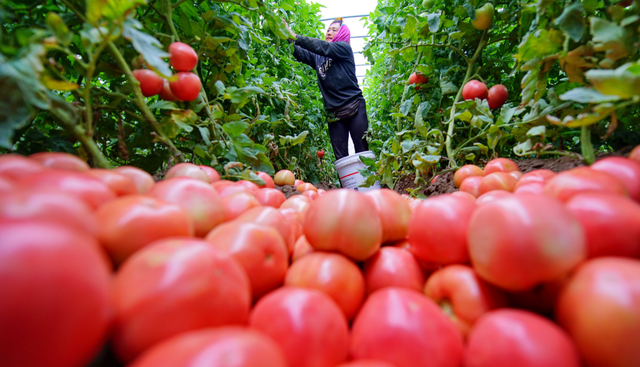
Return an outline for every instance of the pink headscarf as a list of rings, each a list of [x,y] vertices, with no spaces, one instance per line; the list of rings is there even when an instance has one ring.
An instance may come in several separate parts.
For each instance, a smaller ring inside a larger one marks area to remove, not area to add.
[[[348,26],[343,24],[340,28],[339,30],[334,37],[333,36],[332,42],[338,42],[342,41],[346,42],[350,44],[350,31],[348,27]]]

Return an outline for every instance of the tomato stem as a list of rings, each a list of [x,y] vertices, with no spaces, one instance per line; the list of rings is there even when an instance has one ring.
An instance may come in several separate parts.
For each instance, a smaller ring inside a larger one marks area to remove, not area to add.
[[[581,146],[581,150],[584,161],[589,165],[593,164],[595,161],[595,155],[592,144],[591,139],[591,131],[589,126],[581,126],[581,136],[580,140]]]

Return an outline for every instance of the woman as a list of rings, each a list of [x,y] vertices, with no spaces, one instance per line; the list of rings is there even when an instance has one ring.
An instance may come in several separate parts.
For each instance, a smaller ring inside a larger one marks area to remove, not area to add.
[[[295,37],[294,56],[297,60],[306,64],[315,69],[317,75],[319,87],[324,99],[325,108],[338,120],[329,123],[329,133],[336,159],[348,156],[348,137],[350,133],[354,144],[355,152],[368,151],[368,145],[364,137],[368,124],[365,101],[362,92],[359,87],[355,71],[355,63],[353,54],[350,44],[350,29],[342,23],[343,18],[337,18],[328,27],[325,34],[325,41],[299,35],[291,34]]]

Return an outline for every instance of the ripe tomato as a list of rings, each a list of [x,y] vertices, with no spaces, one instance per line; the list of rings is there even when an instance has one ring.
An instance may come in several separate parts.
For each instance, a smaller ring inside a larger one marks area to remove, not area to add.
[[[114,171],[131,178],[136,186],[139,194],[144,194],[156,183],[152,176],[148,173],[136,167],[130,166],[119,166],[114,169]]]
[[[317,188],[313,185],[310,183],[304,183],[296,187],[296,190],[301,193],[304,193],[305,191],[309,191],[309,190],[317,192]]]
[[[292,208],[277,209],[290,223],[292,229],[294,242],[288,244],[289,255],[293,254],[295,243],[303,234],[303,216],[299,212]]]
[[[197,64],[198,60],[198,56],[192,47],[187,44],[180,42],[173,42],[168,48],[170,55],[171,53],[170,60],[171,65],[176,71],[187,72],[193,70]]]
[[[196,179],[203,181],[207,183],[211,183],[208,173],[199,166],[191,163],[179,163],[168,170],[165,176],[165,179],[168,179],[176,177],[188,177]]]
[[[167,79],[163,79],[163,87],[162,89],[159,93],[159,97],[164,100],[169,101],[179,101],[179,100],[172,92],[170,88],[170,83]]]
[[[222,198],[224,198],[241,192],[250,194],[255,197],[255,193],[248,187],[244,185],[240,185],[236,183],[234,183],[230,185],[219,186],[217,190],[217,191]]]
[[[387,287],[402,287],[418,291],[422,291],[425,280],[423,272],[420,265],[411,252],[403,248],[388,246],[384,246],[377,253],[365,262],[363,270],[364,274],[367,293],[369,295],[379,289]]]
[[[124,196],[138,193],[138,189],[134,181],[130,177],[113,170],[93,168],[84,173],[88,175],[96,178],[104,183],[118,196]]]
[[[200,79],[195,73],[182,71],[177,73],[178,80],[170,82],[170,88],[172,93],[179,99],[185,101],[191,101],[196,99],[199,95],[201,88],[201,83]]]
[[[608,367],[612,366],[629,367],[637,366],[640,359],[640,348],[638,336],[640,332],[640,261],[635,259],[615,258],[598,258],[585,263],[579,267],[561,293],[556,308],[556,316],[558,323],[571,335],[588,367]]]
[[[579,167],[566,171],[562,172],[549,180],[545,185],[544,194],[565,202],[578,193],[593,192],[607,192],[623,196],[627,196],[627,191],[622,183],[616,177],[604,172],[593,170],[587,167]]]
[[[147,97],[153,96],[158,94],[162,91],[163,87],[163,79],[153,71],[148,69],[138,69],[132,71],[134,76],[140,84],[140,88],[144,96]]]
[[[280,186],[287,185],[293,185],[295,182],[295,178],[294,173],[288,170],[280,170],[275,174],[274,178],[274,182],[275,184]]]
[[[155,241],[164,238],[178,236],[193,236],[194,232],[193,224],[188,215],[180,206],[149,197],[133,195],[117,199],[101,207],[96,213],[96,218],[100,225],[98,238],[116,264],[120,264],[133,253]]]
[[[483,171],[483,175],[486,176],[492,173],[497,172],[505,172],[520,171],[520,170],[516,163],[510,159],[504,158],[495,158],[488,162]]]
[[[98,225],[92,209],[89,205],[80,199],[68,194],[52,190],[41,189],[37,190],[25,190],[19,188],[9,193],[0,193],[0,220],[16,219],[25,220],[36,220],[51,223],[61,227],[66,227],[76,232],[83,232],[93,237],[97,236],[98,230]]]
[[[270,206],[275,208],[279,208],[285,201],[286,199],[284,195],[281,191],[274,188],[264,188],[255,192],[255,197],[262,205],[266,206]]]
[[[222,201],[224,208],[226,221],[231,221],[241,215],[245,212],[252,208],[261,206],[260,202],[256,198],[253,194],[246,192],[239,192],[226,196],[222,196]]]
[[[382,222],[383,243],[401,240],[407,237],[408,227],[411,214],[411,210],[407,201],[394,191],[389,189],[381,189],[379,190],[371,190],[364,193],[374,204]]]
[[[476,206],[480,206],[498,199],[513,196],[512,192],[501,190],[493,190],[495,191],[490,191],[486,193],[479,196],[476,201]]]
[[[572,212],[581,224],[586,234],[588,255],[589,258],[605,256],[623,256],[640,258],[640,205],[627,198],[612,194],[595,192],[574,195],[566,203],[567,209]]]
[[[483,176],[483,169],[475,165],[464,165],[454,173],[454,183],[456,187],[460,187],[462,183],[466,178],[474,176]]]
[[[313,249],[306,239],[304,235],[299,237],[294,246],[294,248],[292,256],[292,262],[296,261],[300,258],[314,251],[313,250]]]
[[[293,185],[297,188],[299,186],[304,184],[305,182],[301,180],[297,179],[296,178]]]
[[[465,367],[508,367],[515,366],[538,367],[582,367],[580,356],[575,345],[565,331],[547,319],[529,312],[520,310],[505,309],[493,311],[486,314],[479,319],[469,335],[467,351],[465,355]]]
[[[357,261],[361,261],[370,257],[380,248],[382,239],[382,223],[375,206],[364,194],[348,189],[339,189],[328,192],[323,196],[314,201],[306,213],[304,227],[304,234],[311,245],[318,251],[338,251]]]
[[[429,78],[421,73],[419,72],[413,72],[410,76],[408,80],[408,84],[411,85],[416,85],[415,88],[417,90],[421,89],[420,85],[428,82]]]
[[[494,17],[494,7],[491,3],[487,3],[475,11],[475,15],[476,19],[471,21],[472,26],[477,30],[484,30],[488,29],[491,25],[493,21]]]
[[[6,178],[10,180],[16,180],[45,170],[45,167],[40,162],[15,154],[5,154],[0,156],[0,177]]]
[[[209,184],[192,178],[182,177],[173,178],[173,179],[157,182],[147,193],[148,196],[156,198],[165,202],[177,205],[185,210],[194,226],[195,235],[199,237],[204,237],[214,228],[226,220],[225,213],[225,209],[221,196]]]
[[[236,219],[237,221],[246,222],[252,222],[273,227],[280,233],[284,240],[287,248],[293,248],[295,234],[293,231],[292,225],[283,215],[279,210],[272,207],[257,207],[248,210],[237,218]]]
[[[463,353],[463,342],[461,334],[457,331],[454,325],[432,300],[419,293],[409,289],[389,287],[370,294],[353,324],[350,346],[350,354],[355,360],[369,358],[388,362],[398,367],[432,366],[437,367],[458,367],[462,365]]]
[[[338,366],[336,367],[395,367],[395,366],[389,363],[382,361],[367,359],[361,359],[361,360],[345,363]]]
[[[312,252],[294,262],[287,272],[284,285],[315,289],[325,293],[335,301],[349,321],[355,316],[365,297],[365,283],[363,275],[357,265],[342,255],[334,253],[318,252]]]
[[[43,189],[54,190],[68,194],[80,199],[89,205],[94,210],[116,198],[116,194],[104,183],[96,178],[78,172],[61,170],[46,170],[23,178],[16,181],[17,187],[23,188],[29,190],[39,190]]]
[[[640,163],[630,159],[622,157],[607,157],[596,162],[590,166],[590,169],[607,173],[617,178],[623,185],[633,200],[640,201]]]
[[[492,86],[488,91],[487,99],[490,109],[496,109],[501,107],[505,103],[508,98],[508,91],[506,87],[501,84]]]
[[[205,329],[182,334],[153,346],[150,350],[134,362],[130,367],[201,367],[210,366],[251,367],[259,366],[266,367],[287,367],[286,359],[282,350],[271,338],[258,331],[242,327],[227,326],[214,329]]]
[[[519,180],[523,175],[523,173],[519,171],[510,171],[512,172],[508,172],[508,174],[515,178],[517,180]]]
[[[302,192],[301,196],[305,196],[311,199],[312,200],[316,200],[319,196],[317,192],[312,190],[309,190]]]
[[[460,191],[468,193],[476,198],[480,196],[480,184],[482,180],[483,176],[471,176],[463,180],[460,186]]]
[[[447,195],[440,195],[423,201],[416,209],[411,217],[409,224],[408,239],[411,246],[411,251],[419,260],[440,264],[467,263],[469,259],[467,240],[466,234],[469,220],[476,207],[475,201],[469,199]]]
[[[264,172],[258,171],[260,172],[257,172],[258,177],[260,177],[264,182],[265,180],[265,185],[260,187],[275,188],[275,184],[274,181],[270,175]]]
[[[86,171],[90,169],[89,164],[77,156],[68,153],[54,152],[43,152],[30,155],[29,158],[38,161],[45,167],[62,170],[77,171]]]
[[[289,366],[306,367],[332,367],[346,360],[348,355],[349,337],[348,325],[345,316],[335,302],[324,293],[311,289],[292,287],[283,287],[262,297],[254,307],[249,318],[249,326],[265,333],[283,348]]]
[[[295,195],[287,199],[280,207],[281,209],[288,208],[292,208],[298,211],[303,215],[305,215],[307,211],[311,204],[312,200],[311,199],[301,195]]]
[[[488,90],[485,84],[477,80],[472,80],[467,82],[463,88],[462,97],[466,100],[473,100],[477,98],[482,99],[486,99],[488,95]]]
[[[550,179],[556,175],[556,173],[550,170],[546,169],[536,169],[538,170],[531,171],[526,173],[518,179],[518,181],[516,185],[516,189],[521,186],[530,184],[531,183],[539,183],[544,184]]]
[[[481,181],[479,187],[479,191],[481,195],[482,195],[491,191],[500,190],[510,192],[512,192],[518,180],[510,174],[512,172],[495,172],[484,176]]]
[[[210,232],[205,239],[215,248],[232,256],[243,268],[246,272],[250,281],[253,299],[256,300],[268,292],[278,287],[283,283],[288,266],[288,250],[282,237],[278,231],[272,227],[254,223],[245,223],[234,221],[220,225]]]
[[[485,280],[504,289],[515,291],[530,289],[540,283],[552,281],[565,275],[586,258],[586,241],[583,230],[575,217],[558,201],[541,195],[514,195],[490,202],[478,207],[471,217],[468,227],[468,248],[472,264],[477,273]]]
[[[317,152],[317,157],[321,159],[324,157],[325,153],[324,149],[321,149],[321,150]]]
[[[15,185],[14,181],[0,175],[0,193],[4,193],[12,191],[15,187]]]
[[[430,276],[424,286],[424,294],[439,304],[443,310],[451,319],[461,333],[466,336],[474,323],[484,314],[491,310],[509,306],[504,292],[481,279],[471,267],[464,265],[449,265],[437,271]]]
[[[112,314],[109,300],[110,267],[96,240],[86,235],[58,225],[35,220],[21,221],[1,220],[0,228],[0,300],[0,365],[25,367],[52,366],[70,367],[87,365],[106,341]]]
[[[540,195],[544,193],[544,190],[545,184],[541,182],[533,182],[528,184],[522,185],[517,185],[516,183],[516,187],[513,192],[515,194],[540,194]]]
[[[228,186],[235,186],[236,183],[233,181],[225,180],[222,180],[211,183],[213,184],[210,185],[220,194],[222,190],[226,188]]]
[[[260,188],[258,185],[252,182],[245,180],[240,180],[236,182],[236,185],[243,186],[247,187],[248,188],[254,193],[261,189]]]
[[[116,354],[123,363],[130,361],[147,349],[160,341],[184,332],[203,328],[227,325],[241,325],[246,322],[251,304],[251,293],[248,277],[238,262],[228,255],[214,248],[205,241],[189,238],[171,238],[157,241],[136,253],[123,264],[113,279],[113,292],[115,315],[112,342]]]
[[[638,145],[632,150],[628,157],[630,159],[635,161],[640,162],[640,145]]]
[[[476,201],[476,197],[471,194],[467,192],[461,191],[457,191],[450,194],[450,195],[454,196],[459,197],[470,199],[475,202]]]
[[[221,179],[219,173],[213,168],[208,166],[202,165],[198,165],[207,175],[209,179],[210,183],[212,183],[220,180]]]

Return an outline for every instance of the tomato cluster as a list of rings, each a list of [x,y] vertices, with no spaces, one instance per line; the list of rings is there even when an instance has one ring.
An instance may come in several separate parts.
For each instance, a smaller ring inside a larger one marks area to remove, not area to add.
[[[120,362],[134,367],[233,366],[407,367],[584,366],[592,367],[637,366],[640,354],[640,164],[635,150],[629,157],[606,157],[593,165],[556,173],[545,169],[522,173],[514,160],[496,158],[483,167],[464,165],[453,176],[461,191],[422,200],[384,189],[362,193],[345,189],[325,191],[295,178],[291,171],[281,170],[273,176],[258,171],[265,184],[223,180],[212,167],[183,163],[173,166],[160,182],[138,168],[93,169],[77,156],[59,153],[0,155],[0,366],[88,366],[107,342]],[[297,195],[286,198],[279,185],[295,185]]]
[[[196,53],[191,46],[180,42],[174,42],[169,46],[170,60],[171,65],[178,73],[170,78],[172,81],[163,78],[153,71],[148,69],[137,69],[133,71],[133,75],[138,80],[143,95],[147,97],[158,95],[164,100],[171,101],[191,101],[197,98],[201,89],[201,83],[200,79],[195,73],[191,72],[197,64],[198,58]]]
[[[486,99],[491,109],[498,109],[505,103],[508,98],[508,90],[503,84],[494,85],[489,90],[485,84],[477,80],[471,80],[464,85],[462,92],[462,96],[464,100]]]

